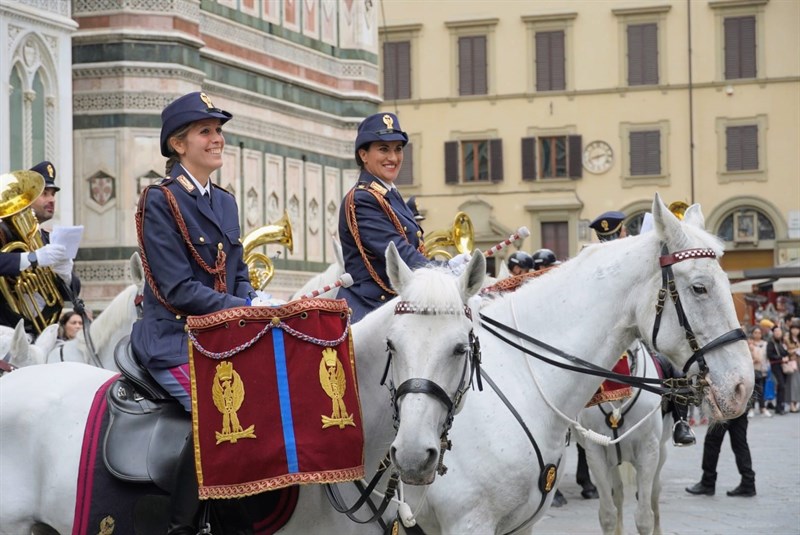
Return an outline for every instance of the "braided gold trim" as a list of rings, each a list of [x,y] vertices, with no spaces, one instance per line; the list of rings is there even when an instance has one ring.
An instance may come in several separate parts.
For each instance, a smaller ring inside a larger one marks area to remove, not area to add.
[[[344,299],[313,298],[297,300],[275,307],[235,307],[200,316],[188,316],[186,326],[190,329],[205,329],[212,328],[233,320],[270,321],[274,318],[285,319],[312,310],[335,313],[348,313],[348,305]]]
[[[617,401],[628,398],[632,396],[632,387],[628,386],[611,391],[597,391],[588,403],[587,403],[585,407],[591,407],[604,402]]]
[[[309,484],[338,483],[352,481],[364,478],[364,467],[362,465],[357,467],[326,471],[308,472],[304,473],[288,474],[256,481],[238,484],[207,486],[199,485],[199,499],[232,498],[240,498],[268,491],[276,490],[297,484]]]
[[[530,279],[536,278],[556,267],[557,266],[551,266],[543,269],[509,277],[498,282],[493,285],[486,287],[481,290],[481,294],[494,293],[498,293],[514,291]]]

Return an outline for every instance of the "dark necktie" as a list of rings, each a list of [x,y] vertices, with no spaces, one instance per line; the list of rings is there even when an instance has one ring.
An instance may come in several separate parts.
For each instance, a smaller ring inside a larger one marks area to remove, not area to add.
[[[213,204],[211,202],[210,192],[209,191],[205,191],[203,194],[203,196],[207,201],[209,204],[209,205]]]

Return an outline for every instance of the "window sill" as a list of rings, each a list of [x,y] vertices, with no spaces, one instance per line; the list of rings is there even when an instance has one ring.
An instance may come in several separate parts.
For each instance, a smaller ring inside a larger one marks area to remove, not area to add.
[[[767,175],[766,170],[747,170],[745,171],[724,171],[718,172],[718,182],[721,183],[746,182],[767,182]]]
[[[622,177],[622,188],[631,188],[641,186],[670,186],[670,177],[667,173],[661,175],[635,175],[637,176],[627,175]]]

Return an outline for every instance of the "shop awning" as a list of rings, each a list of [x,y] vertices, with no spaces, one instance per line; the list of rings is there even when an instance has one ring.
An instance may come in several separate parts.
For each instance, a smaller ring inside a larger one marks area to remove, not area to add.
[[[770,281],[772,279],[747,279],[731,284],[731,293],[753,293],[753,286],[758,285],[762,283]]]
[[[775,292],[800,292],[800,277],[785,277],[777,280],[772,283],[772,290]]]

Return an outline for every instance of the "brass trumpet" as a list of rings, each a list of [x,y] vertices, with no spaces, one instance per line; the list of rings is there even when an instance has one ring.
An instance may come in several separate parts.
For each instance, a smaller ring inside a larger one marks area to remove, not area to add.
[[[246,235],[242,241],[243,247],[244,261],[248,266],[251,283],[255,290],[264,290],[274,276],[274,266],[270,258],[265,254],[253,250],[256,248],[268,244],[281,244],[287,247],[293,253],[293,241],[291,224],[288,214],[285,210],[282,217],[276,222],[255,229]]]
[[[42,194],[45,184],[44,179],[38,172],[22,170],[0,175],[0,219],[8,225],[14,238],[0,249],[1,253],[16,252],[32,252],[44,246],[35,214],[30,205]],[[0,291],[13,312],[27,319],[34,327],[38,333],[57,321],[63,307],[63,299],[56,284],[55,274],[50,267],[38,267],[22,271],[18,277],[0,277]]]
[[[427,235],[424,240],[425,254],[428,258],[433,258],[439,256],[450,259],[454,256],[445,248],[454,247],[458,253],[471,253],[474,247],[474,229],[470,218],[466,213],[459,211],[455,216],[452,227],[448,229],[436,230]]]
[[[673,201],[668,207],[669,211],[673,213],[678,219],[682,220],[685,212],[689,206],[686,202],[682,201]]]

